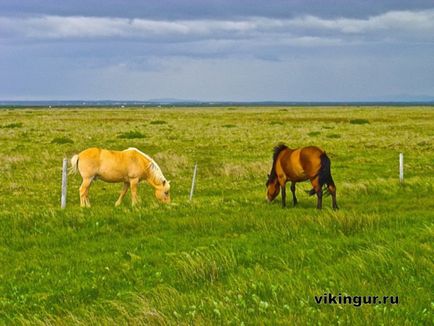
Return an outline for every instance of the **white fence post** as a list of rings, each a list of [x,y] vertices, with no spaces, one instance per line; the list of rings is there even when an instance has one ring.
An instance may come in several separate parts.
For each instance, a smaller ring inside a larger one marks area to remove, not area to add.
[[[63,209],[66,207],[67,191],[67,165],[68,161],[67,158],[64,158],[63,160],[62,175],[62,182],[61,201],[61,209]]]
[[[400,183],[403,183],[404,179],[404,157],[403,153],[400,153],[399,156],[399,177]]]
[[[196,179],[197,169],[197,163],[196,161],[194,168],[193,174],[192,181],[191,189],[189,199],[191,202],[193,195]]]

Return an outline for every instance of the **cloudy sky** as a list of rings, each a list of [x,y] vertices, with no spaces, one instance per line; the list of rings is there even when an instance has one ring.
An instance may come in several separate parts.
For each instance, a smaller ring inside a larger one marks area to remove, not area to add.
[[[69,1],[47,0],[0,0],[0,100],[141,100],[169,98],[221,101],[346,101],[415,99],[434,97],[434,1],[370,0],[286,0],[145,0],[81,0]]]

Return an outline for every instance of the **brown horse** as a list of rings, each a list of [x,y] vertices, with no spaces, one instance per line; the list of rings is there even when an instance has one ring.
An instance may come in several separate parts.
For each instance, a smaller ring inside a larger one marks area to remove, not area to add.
[[[90,207],[88,195],[90,186],[93,180],[100,179],[107,182],[123,182],[124,186],[118,199],[115,204],[116,206],[120,205],[129,188],[131,188],[132,202],[133,207],[138,202],[137,187],[140,181],[145,180],[155,188],[155,195],[161,202],[170,203],[170,182],[166,180],[160,168],[152,158],[135,148],[129,148],[123,151],[114,151],[97,148],[89,148],[73,156],[71,160],[71,173],[79,172],[83,179],[82,183],[79,190],[81,207]]]
[[[333,209],[338,209],[336,201],[336,187],[332,178],[330,168],[331,164],[329,158],[324,151],[317,147],[313,146],[295,149],[290,149],[282,143],[274,148],[273,161],[273,165],[266,184],[267,188],[267,199],[270,202],[276,198],[282,188],[282,206],[286,207],[286,182],[291,181],[291,190],[293,197],[293,205],[297,205],[297,199],[295,193],[295,183],[303,181],[309,180],[314,188],[308,193],[311,195],[317,194],[317,208],[321,210],[322,206],[323,185],[327,185],[327,189],[332,197],[332,203]]]

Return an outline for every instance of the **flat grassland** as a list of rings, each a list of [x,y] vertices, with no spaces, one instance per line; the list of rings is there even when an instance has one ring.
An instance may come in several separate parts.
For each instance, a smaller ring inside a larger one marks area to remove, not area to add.
[[[20,109],[0,109],[0,324],[107,324],[339,324],[433,324],[433,308],[434,134],[434,109],[430,107],[398,107],[250,108],[226,108]],[[135,146],[155,159],[172,185],[172,205],[161,205],[156,202],[151,188],[145,183],[138,188],[142,202],[139,208],[131,208],[129,193],[120,208],[113,207],[122,185],[95,181],[90,190],[91,209],[79,209],[78,189],[81,179],[78,175],[68,177],[68,208],[59,210],[62,158],[94,146],[120,150]],[[325,197],[322,211],[315,210],[316,198],[307,196],[308,183],[298,184],[299,206],[281,209],[280,198],[271,204],[265,203],[265,180],[271,166],[272,148],[281,141],[292,147],[316,145],[325,149],[331,159],[340,210],[331,211],[331,197]],[[399,296],[399,304],[361,305],[317,304],[314,298],[328,293],[355,296]],[[188,198],[194,162],[198,164],[197,186],[192,203]],[[401,151],[405,156],[405,182],[401,186],[398,179],[398,155]]]

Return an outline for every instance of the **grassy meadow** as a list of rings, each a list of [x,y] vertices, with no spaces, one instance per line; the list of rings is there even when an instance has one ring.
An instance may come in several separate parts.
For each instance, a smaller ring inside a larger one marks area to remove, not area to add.
[[[136,325],[209,324],[234,325],[273,324],[429,325],[433,323],[434,291],[433,235],[434,209],[434,109],[430,107],[397,107],[251,108],[226,107],[220,108],[142,108],[0,109],[0,324],[23,325]],[[113,207],[122,185],[95,181],[90,190],[91,209],[80,209],[78,188],[82,179],[77,175],[69,176],[67,209],[60,210],[60,199],[62,159],[94,146],[120,150],[135,146],[155,159],[172,185],[172,205],[161,205],[155,200],[152,189],[144,183],[139,186],[141,206],[132,209],[129,192],[120,208]],[[280,197],[270,205],[265,200],[265,180],[271,166],[272,148],[281,141],[292,147],[316,145],[325,149],[332,162],[332,174],[337,186],[338,211],[331,210],[331,197],[324,197],[322,211],[316,210],[316,199],[305,194],[311,184],[303,183],[297,185],[298,207],[292,208],[289,188],[287,209],[280,208]],[[359,296],[399,296],[399,304],[363,305],[317,304],[313,298],[326,293]],[[405,182],[400,186],[398,178],[398,155],[401,151],[405,156]],[[197,186],[192,202],[188,201],[194,162],[198,164]]]

